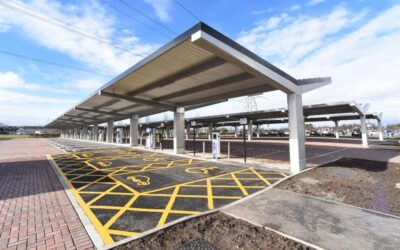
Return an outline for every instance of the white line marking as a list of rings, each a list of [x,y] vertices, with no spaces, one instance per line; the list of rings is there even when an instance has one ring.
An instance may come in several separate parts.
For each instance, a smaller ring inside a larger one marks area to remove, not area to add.
[[[320,157],[328,155],[339,152],[349,149],[351,148],[345,148],[343,149],[342,149],[334,151],[319,155],[307,158],[305,159],[307,160]]]

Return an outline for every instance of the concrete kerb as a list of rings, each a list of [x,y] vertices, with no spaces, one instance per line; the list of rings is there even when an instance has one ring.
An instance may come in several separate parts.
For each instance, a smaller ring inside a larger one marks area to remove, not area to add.
[[[104,249],[104,243],[102,239],[100,237],[93,225],[80,206],[74,196],[69,189],[69,188],[65,180],[61,175],[58,170],[53,159],[49,156],[51,155],[46,155],[46,156],[58,178],[63,187],[66,194],[72,205],[74,209],[78,215],[83,225],[94,245],[99,249]]]

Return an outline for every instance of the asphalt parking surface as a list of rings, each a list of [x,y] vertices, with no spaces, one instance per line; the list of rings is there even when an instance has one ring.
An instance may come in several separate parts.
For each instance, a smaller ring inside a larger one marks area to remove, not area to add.
[[[94,226],[106,246],[127,237],[134,236],[154,228],[160,227],[169,222],[188,216],[197,214],[226,205],[267,187],[285,176],[283,173],[270,171],[248,167],[243,167],[221,164],[214,162],[177,156],[131,148],[110,148],[106,149],[93,149],[50,156],[81,207]],[[59,144],[75,143],[71,140],[57,140]]]

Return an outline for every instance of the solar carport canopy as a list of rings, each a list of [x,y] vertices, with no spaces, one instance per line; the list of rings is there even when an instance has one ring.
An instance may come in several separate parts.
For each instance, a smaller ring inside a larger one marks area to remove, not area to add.
[[[238,125],[241,118],[245,118],[252,121],[254,125],[261,124],[288,123],[288,108],[278,108],[276,109],[262,110],[258,111],[233,113],[209,116],[195,117],[186,118],[186,123],[189,124],[194,120],[197,124],[204,125],[213,124],[217,126],[220,125]],[[360,119],[360,115],[366,112],[365,107],[355,102],[331,102],[333,103],[328,103],[308,105],[303,106],[303,113],[307,122],[322,121],[349,120]],[[147,127],[159,127],[163,123],[167,126],[172,126],[173,122],[171,119],[167,121],[156,121],[147,123]],[[378,115],[370,113],[365,117],[368,119],[380,119]]]
[[[141,117],[165,111],[175,111],[177,107],[185,107],[186,110],[224,101],[231,98],[276,90],[280,90],[288,94],[293,93],[299,94],[330,83],[330,78],[296,79],[274,66],[220,33],[203,23],[199,23],[193,27],[109,82],[76,106],[46,126],[53,127],[70,127],[77,125],[100,123],[110,120],[120,120],[128,118],[130,114],[137,114]]]

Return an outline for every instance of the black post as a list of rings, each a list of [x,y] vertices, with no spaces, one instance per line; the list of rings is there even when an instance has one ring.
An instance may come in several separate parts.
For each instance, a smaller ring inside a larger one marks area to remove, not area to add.
[[[163,152],[163,142],[164,128],[162,128],[162,133],[160,139],[160,147]]]
[[[196,135],[196,127],[193,127],[193,137],[194,149],[193,153],[194,151],[194,157],[196,154],[196,137],[195,139]]]
[[[246,133],[245,126],[247,125],[243,125],[243,133],[244,149],[244,162],[246,163],[247,154],[246,143]]]

